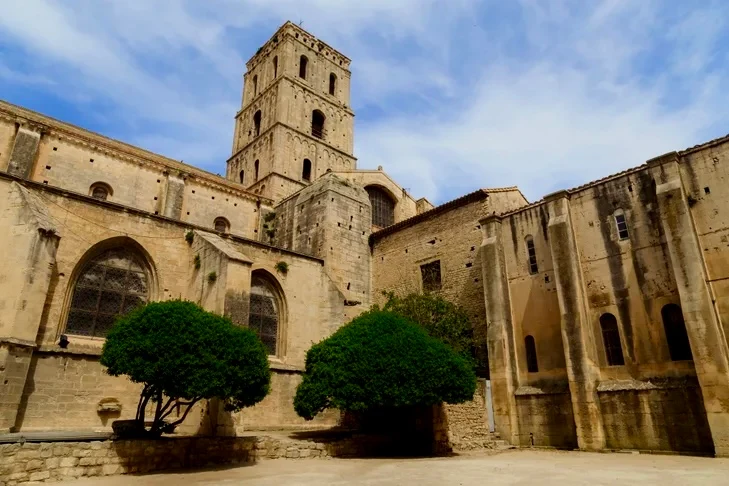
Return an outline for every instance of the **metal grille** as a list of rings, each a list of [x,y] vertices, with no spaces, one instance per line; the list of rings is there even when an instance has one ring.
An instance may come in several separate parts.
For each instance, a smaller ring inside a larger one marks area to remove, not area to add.
[[[629,239],[629,235],[627,223],[625,216],[623,214],[619,214],[615,216],[615,217],[619,238],[621,240]]]
[[[615,366],[624,365],[624,360],[617,321],[614,315],[607,313],[600,316],[600,322],[607,361],[609,366]]]
[[[118,316],[125,314],[148,301],[148,280],[140,261],[132,251],[125,249],[115,249],[106,252],[86,265],[76,283],[67,321],[66,332],[70,334],[99,337],[104,337]]]
[[[535,247],[532,237],[531,236],[526,239],[529,267],[530,274],[534,274],[538,273],[538,266]]]
[[[394,210],[395,204],[393,201],[385,191],[376,187],[366,187],[371,204],[372,218],[372,224],[381,228],[389,226],[394,223]]]
[[[265,280],[258,277],[253,277],[251,287],[250,309],[249,316],[249,328],[256,332],[268,351],[269,355],[275,355],[277,342],[279,317],[278,307],[275,294],[270,286]]]

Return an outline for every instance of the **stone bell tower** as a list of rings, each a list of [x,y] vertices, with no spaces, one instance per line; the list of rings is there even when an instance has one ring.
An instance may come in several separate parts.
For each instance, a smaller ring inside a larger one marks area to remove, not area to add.
[[[350,82],[349,59],[291,22],[286,22],[256,53],[247,63],[241,108],[236,116],[232,155],[227,164],[227,179],[244,184],[249,190],[278,201],[306,186],[329,170],[335,171],[356,169],[356,160],[353,156],[353,112],[350,107]]]

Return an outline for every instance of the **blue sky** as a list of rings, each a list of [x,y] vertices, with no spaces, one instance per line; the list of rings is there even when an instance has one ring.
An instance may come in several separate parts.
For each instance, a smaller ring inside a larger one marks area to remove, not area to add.
[[[358,0],[316,0],[114,1],[92,0],[56,1],[26,0],[6,4],[0,17],[0,98],[224,175],[225,162],[231,151],[234,114],[239,108],[245,62],[285,20],[303,21],[303,27],[352,59],[352,104],[355,111],[355,152],[361,169],[381,166],[415,196],[441,203],[480,187],[519,186],[530,200],[629,168],[668,151],[681,149],[729,133],[729,2],[625,0]]]

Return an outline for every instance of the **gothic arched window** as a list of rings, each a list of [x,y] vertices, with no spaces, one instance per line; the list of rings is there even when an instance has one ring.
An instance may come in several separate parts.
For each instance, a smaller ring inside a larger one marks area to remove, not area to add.
[[[308,159],[304,159],[303,163],[302,174],[302,179],[308,181],[312,180],[311,179],[311,161]]]
[[[281,319],[280,298],[275,287],[264,274],[254,272],[252,276],[250,298],[249,328],[255,331],[267,349],[269,355],[277,355],[277,349],[279,328]]]
[[[115,322],[116,318],[129,312],[135,308],[148,302],[149,298],[149,279],[141,257],[133,250],[126,248],[116,248],[103,253],[86,264],[76,280],[66,325],[66,333],[85,336],[104,337]]]
[[[693,359],[692,353],[682,312],[680,307],[675,304],[667,304],[662,308],[661,313],[665,332],[671,358],[672,361],[691,360]]]
[[[307,75],[307,71],[308,59],[306,56],[302,55],[300,58],[300,64],[299,77],[303,79],[306,79]]]
[[[111,196],[113,192],[111,188],[108,184],[101,182],[95,182],[90,188],[90,196],[96,199],[103,200],[107,200]]]
[[[214,227],[215,231],[225,233],[229,232],[230,226],[230,224],[226,218],[222,217],[217,217],[214,221]]]
[[[395,203],[386,191],[380,188],[373,186],[369,186],[365,188],[368,194],[371,203],[372,219],[372,224],[381,228],[389,226],[394,223],[394,213]]]
[[[326,116],[319,110],[314,110],[312,113],[312,136],[319,138],[324,138],[325,134],[325,122]]]
[[[525,337],[525,346],[527,365],[527,370],[531,373],[535,373],[539,371],[538,367],[538,363],[535,342],[533,336],[529,335]]]
[[[615,366],[624,365],[624,359],[617,320],[613,314],[605,313],[599,319],[601,328],[605,351],[607,362],[609,366]]]

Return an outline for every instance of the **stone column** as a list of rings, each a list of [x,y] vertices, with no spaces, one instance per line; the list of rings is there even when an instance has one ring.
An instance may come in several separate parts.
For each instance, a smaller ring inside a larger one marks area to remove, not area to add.
[[[7,228],[5,234],[0,235],[0,245],[4,250],[4,258],[0,283],[0,433],[7,432],[14,428],[28,372],[55,263],[55,258],[60,237],[53,222],[46,212],[42,201],[20,184],[13,182],[5,198],[0,198],[0,227]]]
[[[600,450],[605,448],[605,437],[597,393],[597,388],[600,375],[592,329],[587,317],[587,313],[582,272],[570,214],[569,195],[565,190],[545,197],[549,213],[549,221],[548,226],[550,247],[554,268],[558,300],[561,313],[561,330],[578,443],[579,448],[583,450]]]
[[[29,128],[21,126],[16,134],[7,170],[8,174],[18,177],[26,179],[30,178],[37,156],[41,137],[40,133]]]
[[[664,232],[690,343],[696,371],[717,456],[729,456],[729,349],[719,316],[716,311],[707,281],[707,275],[701,248],[681,181],[678,154],[674,152],[648,161],[649,169],[656,183],[656,190],[662,226]]]
[[[501,220],[500,216],[489,216],[480,221],[484,237],[481,247],[482,271],[487,327],[488,360],[492,391],[495,429],[504,439],[515,445],[519,445],[519,430],[515,391],[518,386],[519,375],[518,371],[509,290],[503,250]]]

